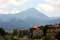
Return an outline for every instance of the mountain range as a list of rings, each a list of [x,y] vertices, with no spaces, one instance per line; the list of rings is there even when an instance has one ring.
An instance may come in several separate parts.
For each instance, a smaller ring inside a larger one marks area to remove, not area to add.
[[[31,8],[29,9],[16,14],[0,14],[0,27],[2,27],[6,29],[10,30],[14,28],[28,28],[33,26],[31,25],[44,25],[49,24],[60,23],[60,18],[51,18],[47,16],[41,12],[40,12],[37,10],[33,8]]]

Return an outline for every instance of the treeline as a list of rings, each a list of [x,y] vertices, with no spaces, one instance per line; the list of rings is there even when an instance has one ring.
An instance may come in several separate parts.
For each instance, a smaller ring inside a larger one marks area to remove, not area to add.
[[[41,30],[36,31],[35,29],[33,30],[32,28],[26,29],[19,30],[21,29],[17,30],[19,29],[14,29],[12,33],[7,32],[2,28],[0,28],[0,37],[1,37],[5,40],[18,40],[20,38],[25,38],[23,37],[30,39],[39,39],[43,38],[44,40],[43,36],[44,38],[47,34],[47,29],[51,26],[51,27],[59,25],[57,26],[60,27],[60,24],[55,24],[53,25],[47,25],[43,26],[39,26],[37,27]],[[1,38],[1,40],[2,40],[2,39]],[[46,39],[45,38],[45,40],[46,40]]]

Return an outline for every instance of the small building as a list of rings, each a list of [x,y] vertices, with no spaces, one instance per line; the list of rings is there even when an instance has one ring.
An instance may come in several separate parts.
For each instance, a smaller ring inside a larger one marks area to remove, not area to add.
[[[51,40],[55,40],[55,38],[56,32],[60,31],[60,29],[59,25],[50,25],[52,26],[48,26],[47,32],[47,36],[51,36],[50,40],[51,38]]]
[[[48,26],[48,28],[47,32],[56,32],[60,31],[60,29],[59,25],[50,25],[52,26]]]

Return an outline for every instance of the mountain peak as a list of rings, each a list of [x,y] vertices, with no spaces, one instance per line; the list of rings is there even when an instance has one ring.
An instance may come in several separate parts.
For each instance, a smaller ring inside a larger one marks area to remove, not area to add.
[[[31,8],[26,10],[33,11],[39,11],[34,8]]]
[[[40,12],[34,8],[29,8],[31,9],[28,9],[24,11],[23,11],[20,13],[18,13],[22,16],[23,14],[23,17],[31,17],[40,18],[44,18],[42,19],[48,18],[49,20],[49,17],[45,15],[41,12]]]

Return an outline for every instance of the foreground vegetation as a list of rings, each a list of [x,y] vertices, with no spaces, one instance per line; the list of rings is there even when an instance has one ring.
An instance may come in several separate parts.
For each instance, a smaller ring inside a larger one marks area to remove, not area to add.
[[[30,29],[18,30],[18,29],[15,29],[13,31],[11,34],[10,32],[7,32],[3,28],[0,28],[0,40],[37,40],[38,39],[40,40],[41,39],[41,40],[53,40],[53,39],[50,38],[52,37],[52,33],[46,31],[49,29],[49,26],[51,26],[51,27],[55,27],[56,25],[45,25],[45,26],[39,26],[39,27],[42,31],[41,33],[43,32],[43,35],[42,36],[39,36],[39,38],[37,38],[37,36],[36,37],[35,36],[36,34],[35,35],[31,35],[32,34],[32,28],[29,28]],[[59,28],[60,27],[60,24],[57,24]],[[34,37],[35,37],[35,38]],[[55,40],[55,39],[54,40]]]

